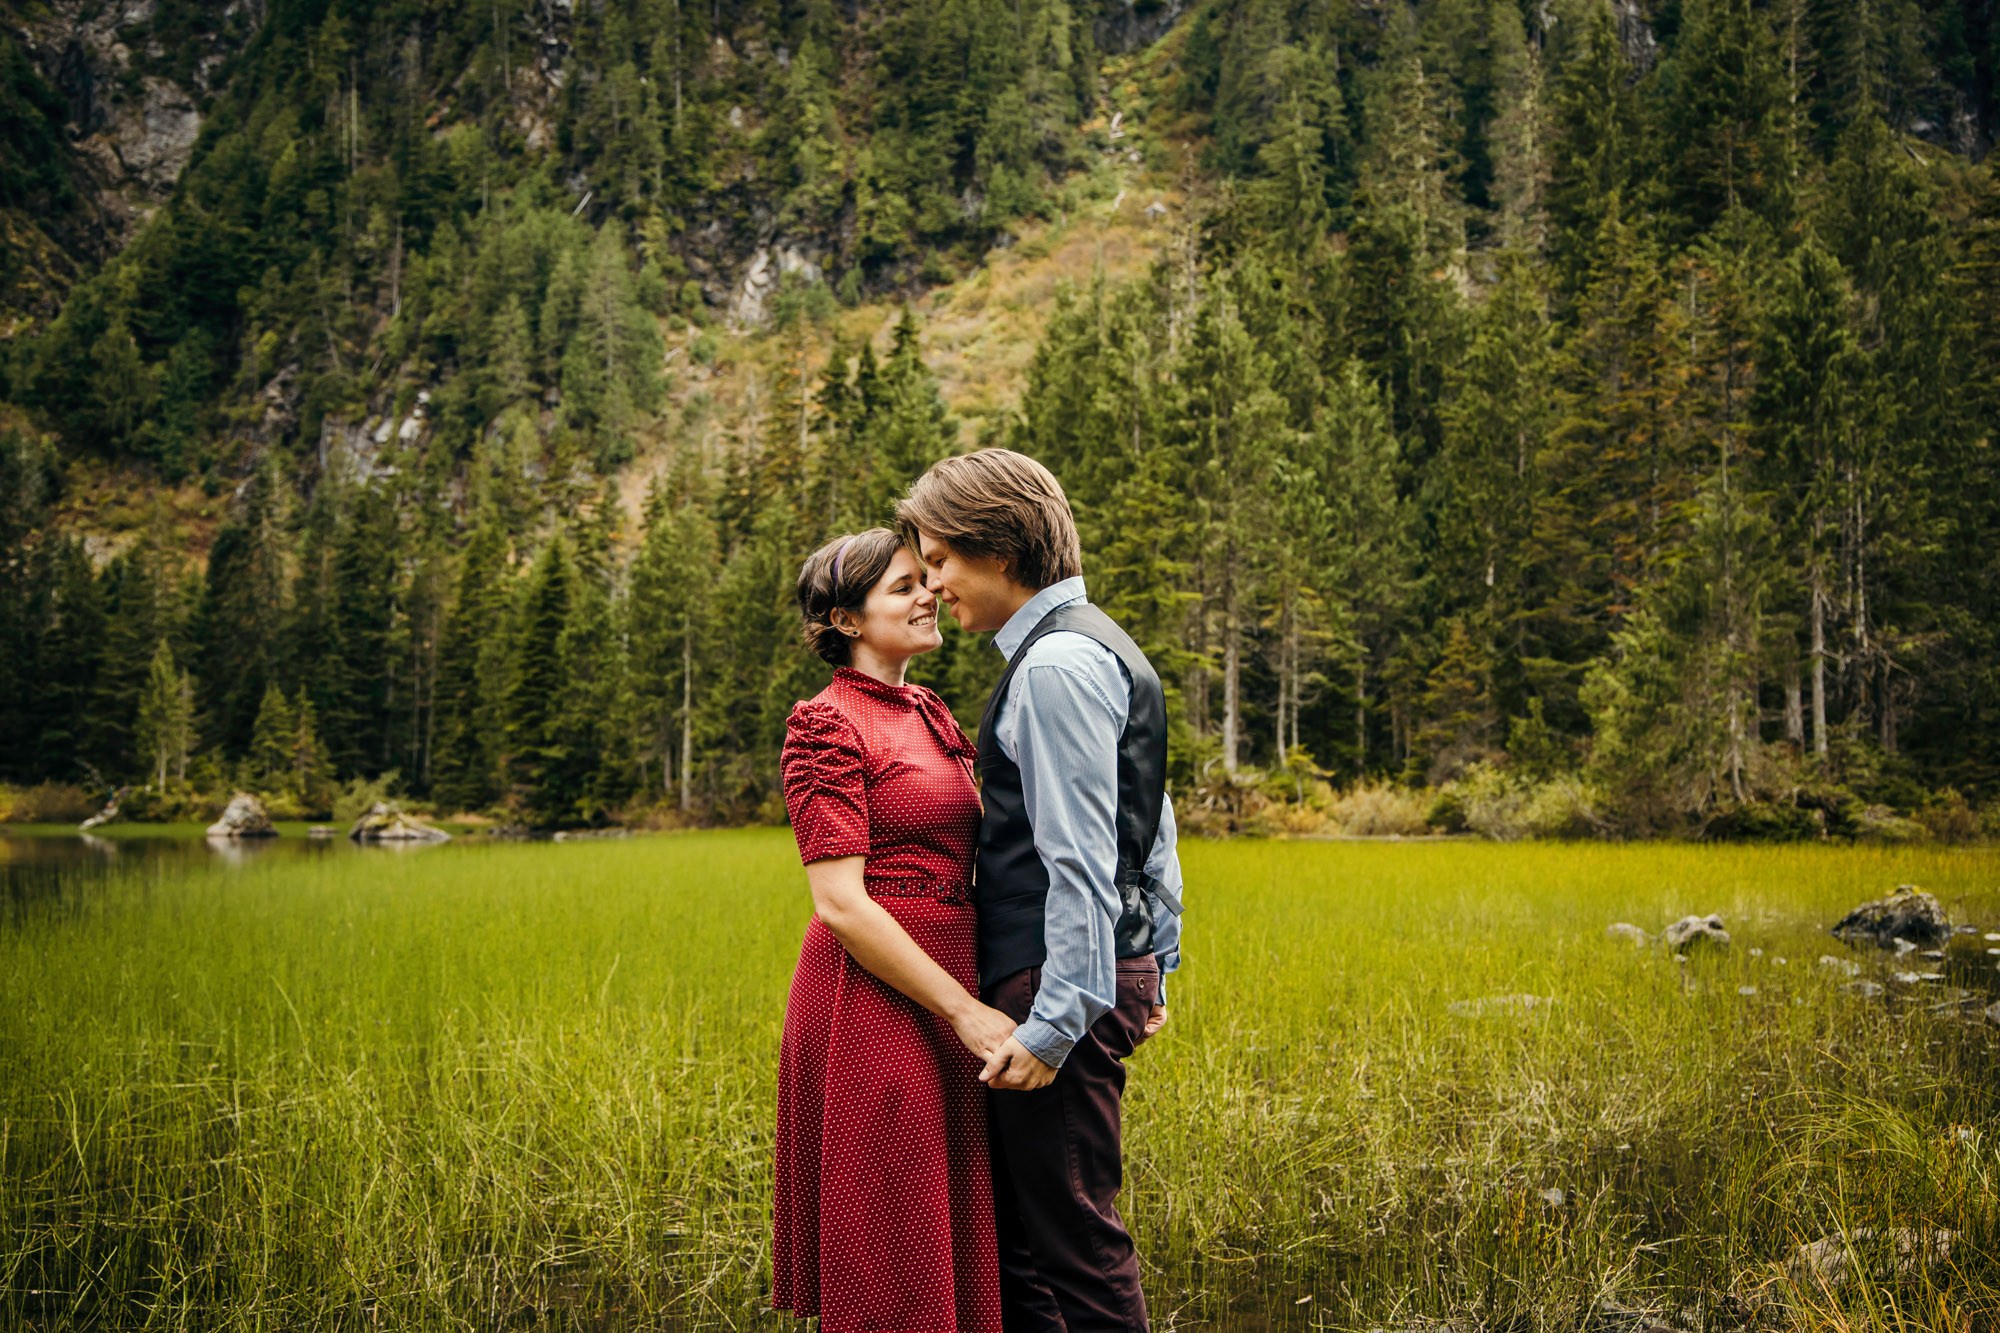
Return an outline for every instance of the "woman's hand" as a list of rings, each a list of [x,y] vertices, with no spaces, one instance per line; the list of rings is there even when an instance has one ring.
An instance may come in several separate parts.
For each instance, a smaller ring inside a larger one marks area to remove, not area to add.
[[[988,1060],[1012,1035],[1017,1025],[1010,1017],[998,1010],[969,997],[963,1009],[950,1018],[954,1032],[967,1049],[983,1061]]]

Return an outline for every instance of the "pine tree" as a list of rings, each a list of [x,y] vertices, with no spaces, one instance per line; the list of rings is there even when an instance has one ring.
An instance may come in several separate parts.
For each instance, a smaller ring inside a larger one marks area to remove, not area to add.
[[[25,591],[26,678],[20,682],[20,703],[26,723],[20,764],[36,777],[81,775],[91,766],[92,707],[105,638],[105,615],[100,592],[81,539],[48,532],[30,548]]]
[[[1606,263],[1599,246],[1617,234],[1606,229],[1608,220],[1634,198],[1642,138],[1639,108],[1631,87],[1632,72],[1621,48],[1609,4],[1592,4],[1583,20],[1582,35],[1560,66],[1551,94],[1548,205],[1550,227],[1549,250],[1559,292],[1569,297],[1580,296],[1591,274]]]
[[[326,730],[330,759],[341,774],[379,773],[387,767],[392,745],[388,691],[390,636],[396,608],[398,542],[396,516],[389,497],[380,488],[363,484],[351,493],[333,531],[325,594],[326,642],[324,656],[304,672]]]
[[[1829,755],[1828,622],[1837,571],[1837,539],[1845,498],[1844,480],[1861,435],[1852,386],[1860,377],[1861,352],[1847,317],[1851,297],[1839,262],[1809,237],[1779,271],[1758,351],[1759,374],[1754,411],[1777,521],[1795,574],[1807,597],[1803,621],[1808,626],[1812,748],[1823,762]]]
[[[1746,0],[1689,0],[1678,45],[1663,75],[1666,98],[1660,110],[1664,178],[1687,235],[1708,229],[1733,207],[1744,207],[1777,226],[1788,220],[1796,194],[1784,96],[1785,82],[1774,37],[1765,18]]]
[[[159,641],[149,668],[146,686],[139,703],[136,736],[140,753],[146,760],[153,785],[164,790],[170,777],[177,782],[185,782],[189,755],[195,743],[193,686],[189,674],[177,666],[171,647],[164,638]]]
[[[1423,496],[1437,544],[1431,558],[1436,606],[1458,609],[1457,625],[1474,624],[1494,655],[1490,670],[1496,708],[1513,715],[1526,709],[1528,660],[1548,655],[1534,620],[1547,594],[1537,524],[1557,483],[1544,469],[1556,418],[1554,334],[1534,270],[1523,256],[1515,252],[1501,259],[1501,279],[1477,314],[1467,357],[1455,368],[1443,417],[1443,444]]]
[[[177,629],[171,619],[172,585],[158,552],[149,540],[109,561],[99,577],[106,624],[103,648],[90,702],[91,734],[87,749],[90,761],[107,775],[142,772],[149,761],[137,731],[141,700],[147,688],[153,658],[161,641],[171,639]]]
[[[1247,635],[1256,618],[1259,568],[1270,529],[1276,461],[1286,446],[1283,402],[1270,385],[1271,359],[1248,337],[1227,287],[1222,287],[1198,312],[1190,340],[1176,375],[1180,392],[1172,426],[1177,448],[1187,459],[1201,546],[1196,578],[1204,596],[1192,652],[1206,657],[1211,623],[1214,631],[1214,660],[1221,672],[1220,755],[1226,771],[1234,772],[1243,758],[1246,730],[1242,677]]]
[[[203,678],[208,691],[202,705],[215,741],[231,754],[241,754],[251,744],[251,730],[267,688],[282,670],[288,582],[285,560],[284,482],[275,457],[268,455],[243,490],[240,502],[217,534],[210,552],[200,612]]]
[[[1371,742],[1383,693],[1379,687],[1395,636],[1405,628],[1415,574],[1411,515],[1400,490],[1401,450],[1382,392],[1361,361],[1350,359],[1329,377],[1327,397],[1299,456],[1303,489],[1324,499],[1324,511],[1309,539],[1318,572],[1316,594],[1327,615],[1328,673],[1352,684],[1352,728],[1334,726],[1321,753],[1330,760],[1344,753],[1356,773],[1387,767]],[[1294,706],[1301,709],[1306,702],[1295,685]]]
[[[497,509],[485,506],[460,556],[453,603],[444,623],[440,644],[436,708],[437,730],[433,793],[440,805],[456,810],[477,810],[492,803],[499,796],[497,748],[501,740],[500,702],[506,638],[505,537]]]
[[[254,723],[249,751],[251,771],[262,790],[274,791],[290,785],[293,772],[293,753],[299,730],[299,716],[275,680],[268,681]]]
[[[676,494],[656,482],[646,505],[646,533],[634,562],[625,607],[629,662],[629,696],[634,722],[635,756],[643,789],[650,786],[656,773],[658,799],[675,801],[684,816],[693,812],[696,729],[700,712],[698,690],[706,694],[709,683],[706,655],[709,596],[718,574],[713,528],[694,493]]]
[[[957,424],[946,408],[933,373],[922,359],[914,313],[906,306],[894,331],[891,352],[876,371],[864,357],[862,390],[867,410],[862,440],[870,458],[867,488],[859,516],[864,523],[887,522],[895,502],[930,464],[945,456],[957,441]]]
[[[526,815],[543,826],[570,816],[562,784],[564,758],[559,711],[564,682],[561,639],[571,612],[573,576],[565,544],[559,537],[544,545],[528,576],[523,592],[505,705],[507,751],[503,760],[510,790]]]

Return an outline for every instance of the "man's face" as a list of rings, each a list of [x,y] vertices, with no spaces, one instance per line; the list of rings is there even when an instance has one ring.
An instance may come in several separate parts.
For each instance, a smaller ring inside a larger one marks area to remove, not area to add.
[[[1010,578],[1005,563],[997,558],[961,554],[937,537],[919,531],[919,543],[925,569],[926,586],[937,596],[964,630],[976,633],[997,631],[1033,593]]]

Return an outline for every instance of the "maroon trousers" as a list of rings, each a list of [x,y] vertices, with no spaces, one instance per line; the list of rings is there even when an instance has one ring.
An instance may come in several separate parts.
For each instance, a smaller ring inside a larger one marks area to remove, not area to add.
[[[1148,1320],[1135,1248],[1114,1203],[1122,1184],[1121,1103],[1126,1074],[1124,1062],[1143,1038],[1143,1028],[1160,991],[1156,959],[1147,956],[1118,962],[1116,1007],[1099,1018],[1072,1050],[1050,1085],[1031,1092],[988,1090],[988,1109],[1004,1333],[1146,1333]],[[1028,1018],[1042,969],[1034,968],[1005,977],[984,990],[984,1001],[1019,1022]]]

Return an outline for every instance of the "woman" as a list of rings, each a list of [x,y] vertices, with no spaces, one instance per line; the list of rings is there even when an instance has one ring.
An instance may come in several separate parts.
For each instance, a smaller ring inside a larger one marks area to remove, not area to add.
[[[971,871],[981,807],[970,773],[975,750],[934,692],[904,683],[908,659],[939,646],[936,597],[924,587],[918,562],[893,531],[872,529],[829,543],[806,561],[796,587],[807,643],[836,669],[831,685],[791,713],[781,762],[786,800],[815,905],[790,992],[781,1049],[776,1136],[773,1305],[799,1316],[820,1316],[824,1332],[998,1333],[1001,1325],[983,1086],[976,1078],[986,1055],[1004,1043],[1015,1023],[978,1000]]]

